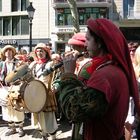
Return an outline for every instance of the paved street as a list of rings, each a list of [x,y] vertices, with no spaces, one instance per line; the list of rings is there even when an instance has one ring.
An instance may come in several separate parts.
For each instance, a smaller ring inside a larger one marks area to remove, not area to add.
[[[19,139],[18,133],[15,134],[11,136],[5,136],[5,132],[7,131],[7,124],[3,121],[2,120],[0,116],[0,138],[1,138],[0,140],[41,140],[41,136],[39,132],[36,130],[34,130],[31,126],[31,124],[28,118],[27,120],[26,118],[24,128],[26,135],[24,137],[20,138]],[[60,140],[70,140],[71,138],[71,125],[67,122],[66,121],[62,121],[63,122],[59,123],[59,126],[57,134],[57,139]]]
[[[24,137],[20,138],[19,139],[18,133],[14,134],[15,135],[9,136],[10,137],[5,136],[5,132],[7,131],[7,124],[3,121],[2,120],[0,115],[0,138],[1,138],[0,140],[41,140],[41,136],[39,132],[36,130],[35,130],[31,127],[31,123],[29,119],[26,119],[25,122],[24,127],[25,133],[26,133]],[[57,139],[60,140],[71,140],[71,125],[66,121],[61,121],[61,123],[58,122],[59,126],[57,134]],[[135,140],[137,139],[133,139],[131,140]]]

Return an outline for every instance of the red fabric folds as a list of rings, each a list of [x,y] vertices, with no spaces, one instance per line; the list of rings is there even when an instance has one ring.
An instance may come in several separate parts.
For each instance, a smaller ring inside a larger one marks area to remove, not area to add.
[[[45,63],[49,60],[45,58],[46,59],[39,59],[39,57],[37,63],[40,64],[41,64]]]
[[[128,47],[127,42],[121,31],[110,21],[107,19],[99,19],[93,20],[91,17],[89,20],[88,18],[87,24],[89,28],[103,40],[106,45],[109,52],[112,56],[115,61],[123,70],[127,77],[129,83],[130,93],[134,100],[135,105],[138,113],[140,116],[140,108],[139,99],[137,83],[135,76],[134,70],[132,64],[130,57],[129,51]]]
[[[106,62],[112,60],[112,56],[109,54],[107,54],[107,55],[99,57],[95,57],[95,58],[90,61],[92,61],[92,65],[88,67],[87,67],[86,71],[90,74],[92,74],[92,72],[96,70],[97,67]]]

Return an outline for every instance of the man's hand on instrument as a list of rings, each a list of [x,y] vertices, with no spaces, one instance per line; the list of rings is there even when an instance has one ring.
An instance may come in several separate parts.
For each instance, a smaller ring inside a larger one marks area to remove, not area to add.
[[[76,61],[79,54],[79,52],[77,51],[73,51],[66,53],[63,57],[64,71],[66,73],[74,73],[76,66]]]

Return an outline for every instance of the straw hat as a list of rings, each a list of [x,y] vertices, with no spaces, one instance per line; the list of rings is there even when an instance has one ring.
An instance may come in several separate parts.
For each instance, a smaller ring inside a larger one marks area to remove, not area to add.
[[[6,45],[3,49],[2,47],[1,53],[4,55],[7,49],[11,49],[12,50],[14,55],[16,54],[16,49],[11,45]]]

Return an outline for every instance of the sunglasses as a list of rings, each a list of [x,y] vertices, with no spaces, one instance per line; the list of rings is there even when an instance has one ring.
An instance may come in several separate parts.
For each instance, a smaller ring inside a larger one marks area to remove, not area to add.
[[[135,52],[137,50],[135,49],[129,49],[129,52]]]

